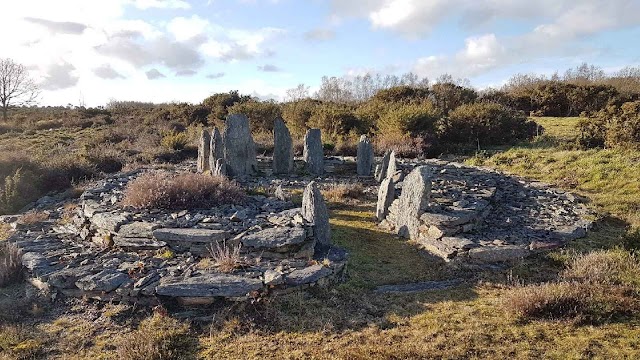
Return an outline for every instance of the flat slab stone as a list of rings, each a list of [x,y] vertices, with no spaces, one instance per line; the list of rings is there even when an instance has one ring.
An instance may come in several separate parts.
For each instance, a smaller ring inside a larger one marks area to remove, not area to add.
[[[474,260],[490,263],[497,262],[502,262],[524,258],[530,254],[530,250],[526,247],[514,245],[506,245],[502,246],[488,246],[480,247],[469,250],[469,257]]]
[[[183,228],[160,228],[162,229],[157,229],[152,232],[154,238],[161,241],[170,242],[191,242],[210,243],[223,241],[229,238],[229,233],[222,230],[201,229]]]
[[[97,213],[92,216],[90,220],[93,225],[100,229],[107,230],[111,232],[116,232],[119,230],[120,226],[128,222],[128,218],[121,214],[103,213]]]
[[[454,287],[462,283],[462,279],[451,279],[453,280],[435,281],[429,281],[414,283],[395,285],[384,285],[376,287],[374,291],[376,293],[413,293],[425,291],[436,290],[444,290],[449,288]]]
[[[96,291],[109,292],[114,290],[126,281],[129,280],[129,276],[122,272],[111,269],[106,269],[96,274],[87,276],[86,276],[76,281],[75,285],[80,289],[84,291]]]
[[[161,248],[167,245],[166,242],[152,239],[148,238],[128,238],[118,236],[114,240],[114,245],[125,250],[137,251],[138,250],[156,250]]]
[[[160,284],[156,289],[156,293],[161,296],[178,297],[239,297],[246,296],[253,291],[259,290],[263,288],[263,283],[260,279],[250,278],[235,275],[221,274],[206,274],[185,279],[181,278],[163,278]]]
[[[245,236],[240,240],[243,245],[248,247],[270,249],[284,247],[284,246],[302,244],[306,239],[306,234],[304,228],[300,227],[277,227],[273,228],[270,228]]]
[[[286,276],[286,285],[297,286],[305,284],[313,283],[324,277],[328,276],[333,272],[329,269],[321,265],[314,265],[301,269],[295,270]]]
[[[118,231],[118,235],[121,237],[134,238],[151,238],[153,235],[153,230],[154,230],[160,227],[160,225],[148,222],[141,222],[133,222],[122,225]]]

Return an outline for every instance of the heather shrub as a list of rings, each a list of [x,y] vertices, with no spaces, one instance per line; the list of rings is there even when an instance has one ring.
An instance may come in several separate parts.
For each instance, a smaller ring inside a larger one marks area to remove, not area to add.
[[[333,184],[328,188],[322,191],[324,198],[332,202],[338,202],[342,201],[346,199],[359,199],[363,198],[364,194],[364,187],[359,183],[350,183],[346,184]]]
[[[224,204],[237,204],[244,202],[245,194],[239,186],[224,177],[212,176],[205,174],[184,173],[175,175],[167,172],[150,172],[141,175],[129,183],[124,193],[122,205],[137,208],[183,209],[188,208],[206,208]]]

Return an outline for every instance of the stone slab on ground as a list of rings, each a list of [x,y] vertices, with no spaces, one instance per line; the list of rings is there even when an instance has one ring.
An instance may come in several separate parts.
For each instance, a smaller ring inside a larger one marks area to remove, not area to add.
[[[223,241],[229,238],[229,234],[227,231],[219,230],[188,228],[161,228],[153,231],[153,237],[160,241],[171,242],[188,242],[211,243]]]
[[[252,292],[263,289],[263,282],[259,279],[245,277],[241,276],[224,274],[203,274],[205,275],[196,276],[189,278],[164,278],[156,288],[156,293],[161,296],[178,297],[241,297],[246,296]]]

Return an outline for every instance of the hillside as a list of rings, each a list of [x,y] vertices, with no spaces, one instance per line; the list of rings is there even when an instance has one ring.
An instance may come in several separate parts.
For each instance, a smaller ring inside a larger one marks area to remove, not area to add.
[[[74,301],[51,303],[20,283],[0,290],[0,358],[103,358],[140,359],[161,356],[168,358],[363,358],[636,358],[640,356],[640,316],[624,310],[637,309],[640,278],[637,262],[628,254],[640,248],[639,216],[640,190],[639,152],[628,150],[578,150],[569,143],[578,136],[575,126],[578,118],[535,118],[545,129],[545,134],[518,146],[488,150],[466,160],[470,164],[486,166],[550,183],[584,196],[602,216],[587,238],[574,241],[566,248],[530,258],[508,268],[476,270],[455,269],[435,260],[404,241],[379,229],[372,219],[375,207],[370,198],[355,193],[355,198],[330,202],[333,241],[351,252],[347,282],[330,289],[284,295],[254,303],[238,304],[205,310],[169,312],[162,308],[148,309],[111,304],[104,305]],[[613,265],[604,270],[604,277],[621,277],[611,288],[627,291],[618,298],[599,298],[570,293],[541,295],[540,301],[562,298],[575,308],[585,306],[588,310],[573,316],[560,315],[555,320],[552,306],[541,315],[524,316],[517,311],[519,303],[536,302],[532,285],[545,282],[550,284],[549,291],[571,273],[574,280],[565,283],[580,289],[602,289],[576,280],[578,265],[586,263],[591,268],[603,263]],[[80,144],[88,138],[111,133],[107,124],[98,129],[43,131],[0,139],[0,148],[17,146],[34,151],[62,141]],[[406,294],[382,294],[372,291],[376,286],[456,278],[467,280],[454,288]],[[561,271],[570,266],[572,272]]]

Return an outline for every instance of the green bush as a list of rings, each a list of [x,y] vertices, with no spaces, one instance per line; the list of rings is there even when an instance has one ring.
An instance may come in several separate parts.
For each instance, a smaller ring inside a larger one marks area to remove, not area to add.
[[[274,119],[282,117],[282,111],[280,105],[273,100],[263,101],[250,100],[250,101],[239,102],[228,108],[228,114],[244,114],[249,120],[252,131],[265,131],[269,132],[273,130]]]
[[[184,132],[177,132],[171,131],[165,134],[164,134],[161,140],[161,145],[165,148],[171,150],[175,150],[177,151],[182,150],[188,145],[189,141],[187,134]]]
[[[580,136],[578,140],[581,145],[588,148],[595,147],[626,148],[640,149],[640,101],[634,101],[632,102],[626,102],[619,106],[615,105],[611,105],[600,111],[590,118],[579,123]]]
[[[536,125],[534,121],[529,121],[523,114],[496,103],[475,103],[462,105],[451,112],[448,117],[443,120],[440,127],[440,140],[446,142],[468,146],[484,146],[503,145],[531,138],[536,135]]]

